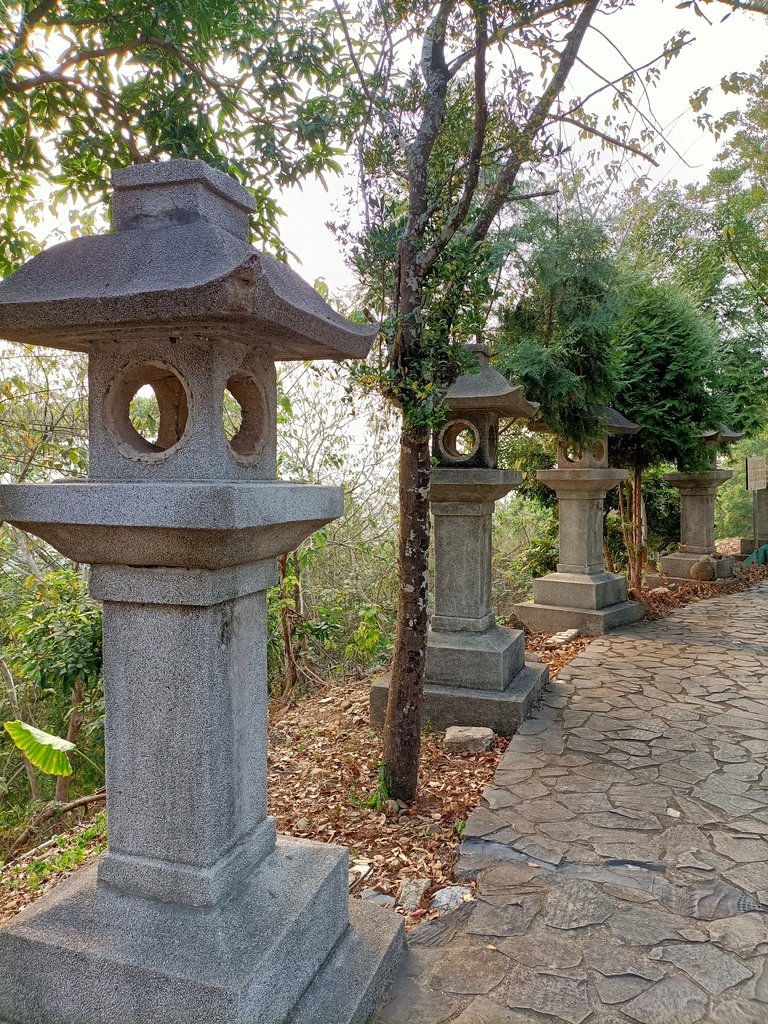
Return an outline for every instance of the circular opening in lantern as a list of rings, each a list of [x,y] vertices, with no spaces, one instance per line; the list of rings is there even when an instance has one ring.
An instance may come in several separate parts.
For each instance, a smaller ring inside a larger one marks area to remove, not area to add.
[[[577,464],[583,461],[584,455],[583,450],[577,446],[569,446],[561,450],[565,462],[569,464]]]
[[[250,464],[256,461],[262,451],[267,434],[268,414],[267,404],[261,387],[254,378],[244,374],[234,374],[228,379],[223,397],[222,412],[222,427],[230,448],[236,459],[241,463]]]
[[[160,408],[157,395],[152,385],[146,383],[136,393],[130,401],[128,416],[131,424],[138,434],[147,442],[156,446],[159,433],[160,415]]]
[[[117,376],[108,389],[105,399],[105,420],[107,429],[118,449],[124,456],[141,461],[155,462],[164,460],[177,449],[185,437],[189,423],[189,396],[185,382],[176,370],[167,364],[155,361],[126,366]]]
[[[457,462],[466,462],[476,454],[480,445],[480,435],[474,424],[466,420],[453,420],[444,425],[439,435],[438,444],[441,452],[448,461]]]

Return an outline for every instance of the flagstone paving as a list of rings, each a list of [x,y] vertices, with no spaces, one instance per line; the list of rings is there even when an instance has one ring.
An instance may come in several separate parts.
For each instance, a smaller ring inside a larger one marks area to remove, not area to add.
[[[596,639],[549,687],[541,707],[513,739],[484,798],[467,823],[457,872],[478,879],[478,899],[413,932],[401,973],[375,1024],[583,1024],[768,1024],[768,583],[749,591],[688,606],[667,619]]]

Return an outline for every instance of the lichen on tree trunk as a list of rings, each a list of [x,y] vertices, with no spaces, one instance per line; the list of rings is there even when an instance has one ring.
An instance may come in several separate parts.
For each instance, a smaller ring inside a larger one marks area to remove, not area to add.
[[[398,548],[398,567],[400,598],[385,724],[383,757],[389,793],[395,799],[411,801],[416,793],[421,732],[421,713],[428,618],[427,591],[429,540],[429,498],[430,453],[428,436],[414,436],[404,427],[401,433],[399,461],[399,490],[400,510]]]

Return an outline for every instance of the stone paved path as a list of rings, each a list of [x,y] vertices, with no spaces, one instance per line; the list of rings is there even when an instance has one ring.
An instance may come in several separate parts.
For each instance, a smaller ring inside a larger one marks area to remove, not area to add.
[[[459,870],[479,877],[479,899],[414,932],[404,966],[391,998],[374,1019],[379,1024],[582,1024],[695,1024],[768,1024],[768,584],[747,592],[690,606],[669,619],[598,639],[562,673],[546,694],[544,705],[511,742],[482,806],[469,817]]]

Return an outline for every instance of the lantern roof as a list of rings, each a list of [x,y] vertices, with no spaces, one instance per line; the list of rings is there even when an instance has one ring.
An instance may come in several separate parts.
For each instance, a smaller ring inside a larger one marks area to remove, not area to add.
[[[718,429],[703,432],[700,436],[701,440],[708,444],[715,445],[723,443],[731,443],[742,439],[746,433],[742,431],[739,432],[731,430],[728,426],[721,425]]]
[[[286,265],[249,245],[248,217],[257,206],[251,194],[232,177],[198,160],[178,159],[129,167],[112,174],[114,232],[72,239],[45,250],[0,284],[0,338],[86,352],[92,342],[157,331],[162,337],[192,335],[238,340],[282,360],[359,358],[367,354],[378,326],[354,323],[337,314],[310,285]]]
[[[595,416],[604,421],[606,425],[606,432],[610,435],[635,435],[642,429],[640,425],[633,423],[612,407],[594,406],[591,411]],[[554,433],[545,422],[540,420],[531,426],[532,430],[542,433]]]
[[[446,394],[445,401],[451,412],[492,412],[504,419],[534,418],[540,409],[539,403],[531,402],[526,399],[523,386],[514,386],[499,372],[489,365],[489,347],[479,344],[472,344],[465,347],[478,357],[479,371],[466,373],[457,379]]]

